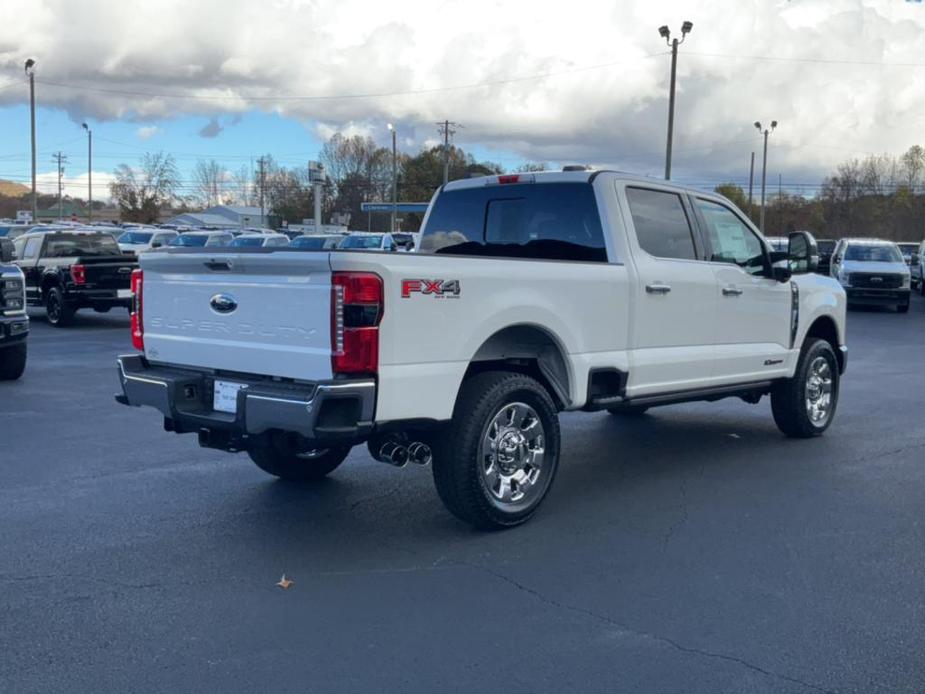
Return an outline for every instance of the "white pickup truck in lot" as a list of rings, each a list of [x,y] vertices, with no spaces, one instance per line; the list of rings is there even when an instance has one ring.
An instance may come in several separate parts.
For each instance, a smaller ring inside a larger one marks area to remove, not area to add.
[[[451,182],[436,192],[424,221],[419,252],[401,254],[343,250],[180,248],[143,253],[134,278],[133,344],[141,353],[119,358],[120,403],[159,409],[167,431],[198,434],[200,445],[231,451],[246,451],[258,466],[283,480],[318,479],[338,467],[353,446],[366,442],[373,457],[394,464],[432,462],[437,492],[453,514],[481,528],[507,527],[527,520],[547,494],[560,462],[560,410],[608,410],[618,416],[637,415],[654,406],[735,396],[751,404],[770,394],[774,420],[786,435],[803,438],[821,434],[833,420],[845,363],[845,292],[834,279],[815,274],[815,242],[807,232],[792,234],[788,252],[773,252],[745,216],[723,197],[659,181],[608,171],[569,171],[487,177]]]

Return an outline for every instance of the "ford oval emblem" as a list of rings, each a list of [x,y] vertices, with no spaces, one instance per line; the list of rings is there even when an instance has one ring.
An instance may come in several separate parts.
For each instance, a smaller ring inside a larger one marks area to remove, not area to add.
[[[220,293],[212,296],[210,300],[210,307],[216,312],[220,314],[229,314],[236,310],[238,305],[234,297],[228,294]]]

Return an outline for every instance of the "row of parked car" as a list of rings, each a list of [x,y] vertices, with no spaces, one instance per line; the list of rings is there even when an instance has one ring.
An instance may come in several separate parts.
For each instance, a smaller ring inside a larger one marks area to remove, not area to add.
[[[323,250],[338,248],[368,250],[399,251],[409,251],[414,249],[414,233],[385,233],[355,232],[316,234],[305,234],[284,229],[280,231],[262,228],[219,228],[203,229],[172,225],[151,225],[131,224],[118,226],[110,224],[83,225],[67,222],[56,224],[0,224],[0,238],[7,238],[12,241],[28,233],[74,232],[85,233],[92,232],[108,234],[114,238],[122,252],[135,254],[163,247],[235,247],[239,248],[284,247]]]
[[[909,311],[911,292],[916,289],[925,297],[925,241],[918,243],[900,243],[874,238],[847,238],[836,241],[824,239],[817,240],[819,255],[818,273],[833,276],[845,289],[850,305],[879,305],[894,306],[901,314]],[[775,250],[786,249],[787,238],[771,237],[767,239]]]

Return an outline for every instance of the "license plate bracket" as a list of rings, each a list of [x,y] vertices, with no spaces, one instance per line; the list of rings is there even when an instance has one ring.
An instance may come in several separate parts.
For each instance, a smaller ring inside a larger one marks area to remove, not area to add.
[[[213,391],[213,410],[231,414],[237,414],[237,394],[242,388],[246,388],[246,384],[220,380],[215,380]]]

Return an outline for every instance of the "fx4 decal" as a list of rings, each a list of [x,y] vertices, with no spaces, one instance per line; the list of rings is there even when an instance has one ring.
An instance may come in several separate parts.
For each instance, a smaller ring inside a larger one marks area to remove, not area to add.
[[[431,295],[435,298],[458,298],[460,294],[460,284],[459,280],[447,280],[439,279],[435,280],[423,279],[403,279],[401,283],[401,294],[402,298],[410,298],[413,293],[419,293],[425,295]]]

